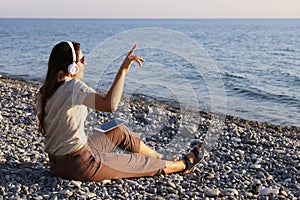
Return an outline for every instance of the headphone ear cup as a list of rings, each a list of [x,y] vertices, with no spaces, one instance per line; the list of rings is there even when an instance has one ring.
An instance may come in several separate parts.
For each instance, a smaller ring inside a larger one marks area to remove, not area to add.
[[[78,73],[79,69],[78,65],[75,63],[73,63],[68,66],[68,70],[69,74],[74,75]]]

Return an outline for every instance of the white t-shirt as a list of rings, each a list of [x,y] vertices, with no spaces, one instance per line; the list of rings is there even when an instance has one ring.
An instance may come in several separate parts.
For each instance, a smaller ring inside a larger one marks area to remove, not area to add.
[[[46,104],[45,111],[44,125],[45,129],[45,151],[52,155],[64,155],[73,152],[78,149],[87,143],[87,137],[84,131],[84,122],[88,114],[86,106],[82,104],[85,98],[88,94],[95,93],[94,89],[86,85],[85,83],[78,79],[73,79],[66,76],[65,82],[61,85],[47,102]],[[38,115],[41,111],[41,94],[39,93],[37,97],[37,109]]]

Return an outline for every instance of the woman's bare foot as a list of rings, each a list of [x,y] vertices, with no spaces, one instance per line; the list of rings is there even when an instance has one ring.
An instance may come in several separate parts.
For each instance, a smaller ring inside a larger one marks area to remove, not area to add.
[[[195,167],[203,160],[204,156],[204,152],[203,148],[199,145],[197,145],[192,151],[185,156],[184,156],[182,160],[184,161],[185,165],[185,169],[183,170],[183,174],[188,174],[194,171]]]
[[[175,161],[166,161],[166,167],[164,170],[165,174],[177,173],[179,172],[185,174],[191,173],[197,165],[198,164],[202,161],[204,156],[204,152],[201,146],[197,146],[183,158],[179,160]]]

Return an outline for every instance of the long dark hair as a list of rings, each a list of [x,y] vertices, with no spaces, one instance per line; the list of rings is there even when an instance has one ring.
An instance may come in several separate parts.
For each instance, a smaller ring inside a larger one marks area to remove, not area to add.
[[[44,122],[45,114],[45,108],[47,101],[64,82],[62,75],[63,76],[68,75],[68,66],[73,62],[72,55],[72,50],[71,48],[67,42],[60,42],[54,46],[51,52],[48,63],[48,69],[46,77],[43,86],[41,87],[39,92],[42,94],[41,111],[39,130],[44,136],[45,134]],[[80,44],[75,42],[72,42],[73,45],[75,50],[76,56],[78,59],[78,56],[80,48]]]

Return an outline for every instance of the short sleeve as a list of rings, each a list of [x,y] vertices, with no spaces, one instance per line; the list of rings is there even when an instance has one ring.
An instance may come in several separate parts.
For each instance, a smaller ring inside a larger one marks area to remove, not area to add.
[[[92,93],[96,93],[96,91],[92,88],[88,86],[82,81],[78,79],[73,79],[75,80],[73,88],[72,96],[72,100],[73,104],[77,105],[81,105],[85,99],[87,95],[91,94]]]

